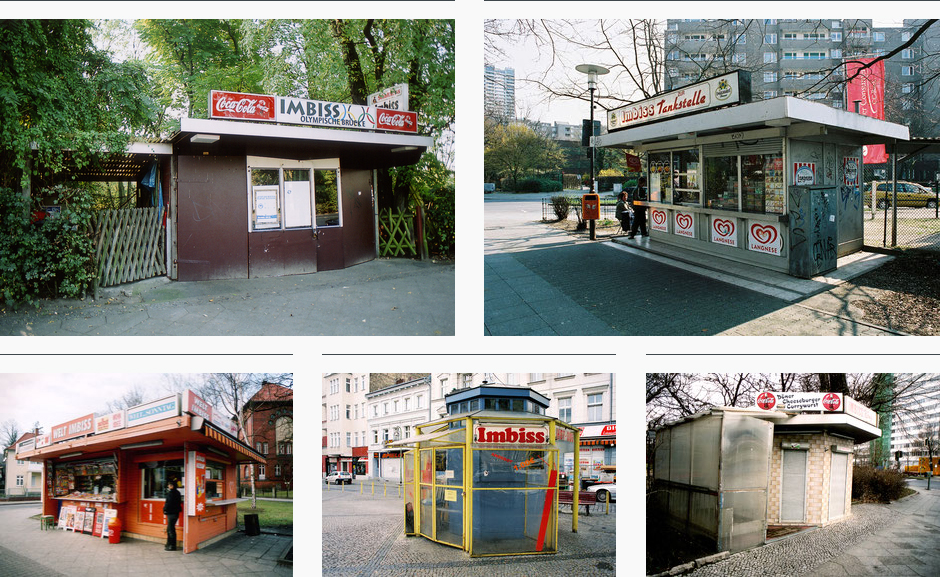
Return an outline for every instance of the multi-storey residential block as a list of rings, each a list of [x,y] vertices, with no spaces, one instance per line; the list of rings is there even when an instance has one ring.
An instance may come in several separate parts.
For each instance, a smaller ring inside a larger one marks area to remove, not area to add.
[[[484,70],[484,109],[487,114],[507,120],[515,120],[515,73],[513,69],[499,69],[493,66],[485,65]]]

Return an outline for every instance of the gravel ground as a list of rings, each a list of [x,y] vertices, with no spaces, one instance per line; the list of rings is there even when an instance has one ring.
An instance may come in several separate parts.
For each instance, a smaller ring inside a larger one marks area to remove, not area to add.
[[[872,504],[854,504],[852,508],[852,517],[845,521],[780,540],[758,548],[736,554],[723,561],[699,569],[689,574],[695,577],[726,577],[730,575],[737,577],[790,577],[809,574],[813,569],[835,557],[855,544],[864,537],[897,521],[898,517],[893,515],[887,506]]]

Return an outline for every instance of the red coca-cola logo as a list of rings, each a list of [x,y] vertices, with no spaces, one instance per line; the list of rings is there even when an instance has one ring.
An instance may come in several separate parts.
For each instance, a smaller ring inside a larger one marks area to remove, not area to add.
[[[378,109],[376,124],[376,128],[380,129],[404,131],[409,132],[417,132],[417,113],[404,111],[396,111],[384,109]]]
[[[691,215],[681,213],[676,215],[676,222],[677,226],[681,229],[689,229],[692,225],[692,219]]]
[[[770,392],[763,392],[758,395],[756,402],[758,407],[764,410],[771,410],[776,404],[776,398],[774,394]]]
[[[663,225],[666,219],[666,215],[664,211],[654,210],[652,213],[652,219],[655,224],[659,225]]]
[[[841,400],[838,394],[834,393],[828,393],[823,396],[822,403],[825,410],[830,411],[835,411],[839,409],[841,405]]]
[[[264,120],[271,121],[275,120],[275,100],[273,96],[217,91],[210,91],[210,118],[232,118],[252,120]]]
[[[777,240],[778,234],[777,229],[772,226],[765,226],[758,224],[753,224],[750,229],[752,237],[760,244],[772,244]]]
[[[713,220],[713,228],[718,235],[724,237],[731,236],[735,231],[735,226],[734,221],[717,218]]]

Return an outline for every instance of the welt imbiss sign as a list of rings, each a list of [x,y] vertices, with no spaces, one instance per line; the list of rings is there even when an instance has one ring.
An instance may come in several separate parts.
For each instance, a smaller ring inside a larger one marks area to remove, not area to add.
[[[739,71],[716,77],[644,100],[640,102],[615,109],[608,112],[608,131],[611,132],[731,105],[749,102],[751,97],[749,72]]]
[[[212,90],[209,97],[209,119],[230,119],[365,130],[380,130],[417,133],[417,113],[404,110],[396,110],[371,106],[313,100],[270,95],[260,95]]]

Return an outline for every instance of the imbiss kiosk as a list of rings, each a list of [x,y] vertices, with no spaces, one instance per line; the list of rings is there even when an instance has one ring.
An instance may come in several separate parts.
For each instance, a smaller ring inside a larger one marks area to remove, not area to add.
[[[239,440],[232,421],[193,392],[188,390],[110,414],[81,416],[50,428],[49,433],[36,437],[34,445],[19,449],[16,459],[43,462],[42,514],[60,529],[116,542],[122,536],[163,543],[166,539],[166,518],[163,511],[168,482],[174,482],[183,497],[183,510],[178,520],[177,533],[186,554],[230,535],[236,531],[237,467],[247,463],[265,463],[264,457]]]
[[[608,134],[595,137],[596,147],[631,149],[645,155],[648,186],[647,217],[651,248],[658,243],[709,254],[807,279],[837,268],[837,258],[862,250],[864,234],[861,170],[864,145],[910,140],[908,127],[852,113],[815,102],[787,96],[751,102],[750,74],[743,71],[735,71],[608,112]]]
[[[653,470],[654,483],[649,511],[678,531],[717,551],[736,552],[766,543],[769,528],[777,526],[788,529],[824,526],[850,518],[853,456],[855,445],[881,437],[876,413],[842,393],[783,393],[766,391],[759,394],[754,408],[714,407],[656,430]]]
[[[405,454],[403,469],[405,533],[466,550],[472,556],[484,556],[553,553],[557,551],[559,477],[564,471],[573,476],[577,487],[579,431],[563,421],[544,415],[550,400],[529,388],[484,386],[446,394],[447,417],[418,426],[416,437],[395,442],[390,445],[415,447]],[[572,530],[577,531],[577,506],[573,506]]]

